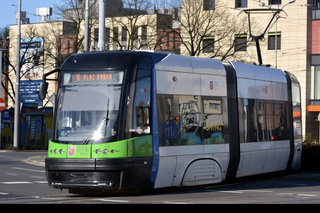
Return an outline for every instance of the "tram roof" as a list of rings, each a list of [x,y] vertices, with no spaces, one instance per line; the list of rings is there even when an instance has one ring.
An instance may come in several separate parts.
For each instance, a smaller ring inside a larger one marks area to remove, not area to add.
[[[169,54],[167,53],[156,52],[142,51],[105,51],[103,52],[92,52],[75,54],[71,56],[66,60],[62,66],[62,70],[66,71],[91,70],[98,70],[121,69],[131,69],[135,68],[144,69],[150,69],[157,63]]]

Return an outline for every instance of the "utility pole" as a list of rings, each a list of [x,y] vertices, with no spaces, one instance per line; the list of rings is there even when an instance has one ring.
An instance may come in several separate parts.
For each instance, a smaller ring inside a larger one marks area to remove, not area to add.
[[[15,100],[14,119],[14,144],[13,142],[14,149],[18,149],[19,131],[19,122],[20,102],[19,98],[20,92],[20,50],[21,30],[21,0],[19,0],[18,11],[18,23],[17,42],[17,57],[16,61],[17,65],[16,70],[16,74],[15,93]]]
[[[84,52],[90,51],[89,50],[89,18],[90,14],[89,3],[90,0],[86,0],[85,15],[85,27],[84,44]]]
[[[99,33],[98,44],[98,48],[100,51],[105,50],[105,0],[99,0]]]

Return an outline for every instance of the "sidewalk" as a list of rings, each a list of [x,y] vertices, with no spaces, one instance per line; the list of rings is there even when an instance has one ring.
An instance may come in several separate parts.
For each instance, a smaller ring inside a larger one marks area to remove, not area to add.
[[[320,171],[303,171],[296,173],[278,177],[275,179],[290,180],[315,180],[320,181]],[[43,166],[45,165],[45,159],[47,156],[48,155],[44,155],[42,156],[38,156],[30,157],[26,160],[29,161],[31,163]]]

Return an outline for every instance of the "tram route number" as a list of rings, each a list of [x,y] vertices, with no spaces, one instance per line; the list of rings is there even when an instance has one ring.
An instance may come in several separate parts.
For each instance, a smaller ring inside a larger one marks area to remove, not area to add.
[[[170,139],[173,138],[173,122],[172,122],[168,124],[167,123],[165,127],[166,131],[166,139]]]

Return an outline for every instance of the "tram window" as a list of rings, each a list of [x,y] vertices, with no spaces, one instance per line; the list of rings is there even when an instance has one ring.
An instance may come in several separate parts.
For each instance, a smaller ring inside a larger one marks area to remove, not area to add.
[[[257,130],[256,106],[256,100],[252,99],[239,99],[238,103],[239,111],[239,125],[240,141],[241,143],[246,142],[257,142],[258,131]]]
[[[180,137],[179,141],[175,141],[175,144],[184,145],[197,145],[202,144],[202,126],[200,116],[201,118],[201,113],[200,109],[201,109],[199,98],[201,97],[197,96],[179,96],[179,115]]]
[[[266,126],[265,106],[265,102],[259,101],[257,103],[257,115],[258,133],[258,141],[265,141],[267,138],[267,134],[266,136],[267,131]]]
[[[174,145],[174,136],[177,135],[177,131],[174,131],[180,128],[177,125],[174,121],[173,114],[173,97],[171,96],[158,95],[158,118],[159,124],[158,122],[159,134],[159,142],[160,146],[167,146]]]
[[[218,99],[203,99],[203,124],[204,144],[217,144],[224,143],[223,125],[222,106],[222,101]]]
[[[284,112],[284,104],[282,103],[276,103],[274,104],[275,106],[274,120],[275,124],[275,139],[278,140],[283,140],[285,139],[284,128],[285,121]]]
[[[266,103],[266,128],[267,132],[265,140],[270,141],[274,140],[274,115],[273,110],[274,112],[274,107],[273,103],[267,102]]]
[[[127,105],[126,122],[126,137],[128,138],[133,137],[138,134],[150,134],[150,122],[149,118],[150,112],[150,77],[144,77],[139,79],[134,83],[129,84],[128,89]]]

